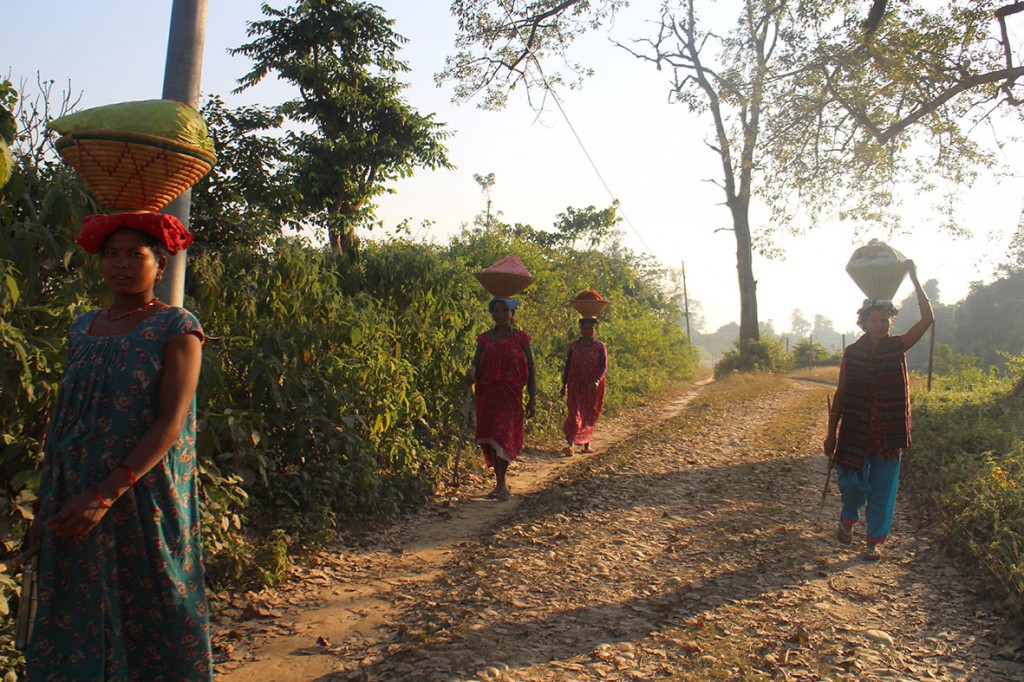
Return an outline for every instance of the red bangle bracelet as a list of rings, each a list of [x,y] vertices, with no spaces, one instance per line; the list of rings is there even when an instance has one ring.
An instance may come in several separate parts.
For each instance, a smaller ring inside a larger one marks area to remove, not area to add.
[[[137,479],[132,469],[128,465],[123,463],[119,463],[116,468],[121,468],[125,469],[129,476],[130,484],[132,486],[136,485]]]
[[[110,509],[111,505],[103,499],[99,492],[97,484],[93,484],[92,489],[95,497],[103,508]]]

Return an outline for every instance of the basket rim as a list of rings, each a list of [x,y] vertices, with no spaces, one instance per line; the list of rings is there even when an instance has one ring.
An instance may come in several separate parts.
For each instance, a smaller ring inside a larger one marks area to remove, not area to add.
[[[61,136],[54,144],[58,152],[73,146],[78,141],[104,141],[126,143],[138,143],[193,157],[212,165],[216,163],[216,156],[212,153],[199,147],[185,145],[163,137],[127,131],[116,131],[91,130],[87,131],[79,131]]]

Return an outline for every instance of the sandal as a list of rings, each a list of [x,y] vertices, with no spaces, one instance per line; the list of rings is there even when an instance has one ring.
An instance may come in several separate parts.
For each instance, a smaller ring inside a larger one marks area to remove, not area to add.
[[[881,554],[877,547],[877,544],[869,543],[863,556],[864,560],[869,561],[877,561],[881,558]]]
[[[841,544],[846,545],[850,545],[852,541],[852,527],[846,527],[841,521],[836,528],[836,540]]]

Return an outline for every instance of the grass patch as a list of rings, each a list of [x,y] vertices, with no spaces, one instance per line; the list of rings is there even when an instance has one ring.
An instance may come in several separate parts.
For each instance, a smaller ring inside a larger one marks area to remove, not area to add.
[[[914,446],[905,465],[907,483],[910,490],[924,498],[924,508],[938,523],[954,551],[980,567],[994,593],[1005,599],[1019,616],[1024,615],[1024,447],[1020,441],[1024,423],[1024,402],[1010,394],[1011,382],[990,382],[983,386],[964,390],[960,382],[939,380],[931,392],[918,391],[914,395]]]
[[[828,366],[826,367],[807,367],[795,369],[788,373],[789,378],[837,384],[839,375],[839,366]]]
[[[700,393],[691,404],[694,408],[711,409],[723,409],[733,403],[753,400],[785,389],[785,378],[774,373],[762,372],[747,372],[734,374],[711,384]]]
[[[824,438],[828,410],[826,397],[831,394],[831,389],[823,386],[808,392],[797,400],[791,402],[786,410],[778,412],[765,424],[763,435],[765,446],[777,450],[793,452],[800,450],[801,443],[793,435],[802,433],[808,424],[819,423],[821,427],[822,438]]]

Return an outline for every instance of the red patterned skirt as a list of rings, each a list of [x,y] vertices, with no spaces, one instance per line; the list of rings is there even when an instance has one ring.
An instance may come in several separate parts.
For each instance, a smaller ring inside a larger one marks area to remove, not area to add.
[[[477,385],[476,428],[476,442],[483,447],[484,456],[488,467],[493,467],[492,454],[510,462],[515,460],[522,448],[524,416],[522,390],[522,386],[506,382],[490,382]]]

